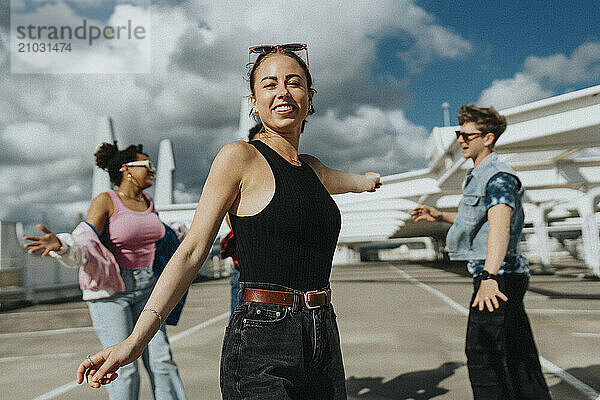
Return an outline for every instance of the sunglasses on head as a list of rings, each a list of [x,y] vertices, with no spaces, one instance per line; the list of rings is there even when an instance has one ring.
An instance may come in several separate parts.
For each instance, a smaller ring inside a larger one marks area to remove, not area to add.
[[[152,174],[156,174],[156,170],[153,164],[150,160],[142,160],[140,161],[136,161],[125,163],[126,166],[131,167],[146,167]],[[124,170],[123,166],[119,171],[121,172],[124,171]]]
[[[466,142],[468,142],[472,140],[476,137],[482,136],[485,134],[481,132],[470,133],[462,132],[458,130],[456,131],[455,132],[457,141],[462,135],[463,140]]]
[[[280,51],[292,52],[296,52],[304,50],[306,51],[306,61],[307,67],[309,67],[308,52],[307,45],[303,43],[287,43],[289,44],[271,45],[267,45],[253,46],[249,48],[249,64],[251,64],[250,60],[251,54],[267,54]]]

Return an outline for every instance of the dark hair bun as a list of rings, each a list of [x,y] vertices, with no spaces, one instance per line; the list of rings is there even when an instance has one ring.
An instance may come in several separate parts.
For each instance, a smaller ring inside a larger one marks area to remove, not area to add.
[[[143,147],[141,144],[137,145],[131,145],[123,150],[119,150],[117,144],[116,140],[111,144],[104,141],[95,153],[96,165],[109,173],[110,180],[112,184],[118,186],[121,184],[122,176],[120,169],[123,164],[136,160],[139,153],[146,155],[143,151]]]
[[[112,163],[111,163],[114,159],[118,157],[119,152],[116,139],[113,144],[105,142],[103,142],[95,154],[96,161],[96,165],[103,170],[107,170]]]

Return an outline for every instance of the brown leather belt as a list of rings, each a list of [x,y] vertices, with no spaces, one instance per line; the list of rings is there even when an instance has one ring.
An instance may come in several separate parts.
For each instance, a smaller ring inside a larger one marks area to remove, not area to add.
[[[310,291],[303,293],[297,293],[281,291],[277,291],[249,288],[244,288],[241,300],[245,301],[283,305],[290,306],[294,305],[294,296],[299,296],[301,306],[311,309],[330,304],[331,302],[331,289]]]

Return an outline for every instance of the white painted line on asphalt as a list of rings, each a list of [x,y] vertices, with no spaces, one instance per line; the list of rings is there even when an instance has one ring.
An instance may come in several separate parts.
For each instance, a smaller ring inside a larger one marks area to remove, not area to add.
[[[540,356],[540,362],[543,368],[544,368],[555,375],[559,377],[579,391],[583,394],[587,396],[591,400],[600,400],[600,394],[591,387],[584,383],[554,364],[544,358]]]
[[[36,355],[22,356],[6,357],[0,358],[0,362],[28,361],[32,361],[49,359],[64,358],[70,358],[75,357],[81,355],[78,353],[60,353],[58,354],[48,354]]]
[[[172,336],[169,339],[170,342],[174,342],[195,332],[199,330],[207,327],[215,323],[224,319],[229,318],[230,313],[227,312],[212,318],[193,327]]]
[[[600,400],[600,394],[596,390],[579,380],[575,377],[541,356],[540,357],[540,362],[543,367],[550,372],[559,377],[586,396],[591,400]],[[389,265],[395,269],[406,279],[439,298],[464,315],[468,315],[468,310],[463,306],[453,300],[441,292],[417,280],[404,271],[393,265]]]
[[[189,335],[199,330],[207,327],[219,321],[229,317],[229,311],[201,323],[195,326],[170,337],[169,340],[172,344],[173,343],[180,339]],[[53,399],[79,386],[77,382],[74,381],[63,385],[37,397],[31,400],[48,400]]]
[[[75,333],[88,332],[93,331],[93,327],[78,327],[76,328],[69,328],[49,330],[38,331],[24,332],[8,333],[0,334],[0,339],[5,338],[12,338],[35,337],[51,335],[59,335],[67,333]]]
[[[600,314],[600,310],[592,309],[571,310],[569,309],[527,309],[527,313],[548,314]]]
[[[441,299],[457,311],[465,315],[468,315],[468,311],[465,307],[451,299],[451,298],[439,291],[419,281],[415,278],[411,276],[404,271],[397,267],[392,265],[393,268],[397,270],[403,278],[407,279],[407,280]]]
[[[79,386],[76,381],[73,381],[56,388],[51,391],[44,394],[33,399],[31,400],[49,400],[54,398],[64,393],[73,389],[78,386]]]
[[[75,312],[79,313],[83,312],[88,313],[88,308],[81,308],[77,309],[73,309],[51,310],[40,311],[18,312],[6,312],[1,314],[6,317],[27,316],[34,316],[38,314],[45,314],[43,315],[56,314],[75,313]]]
[[[600,333],[572,333],[573,336],[582,337],[589,337],[596,338],[600,337]]]

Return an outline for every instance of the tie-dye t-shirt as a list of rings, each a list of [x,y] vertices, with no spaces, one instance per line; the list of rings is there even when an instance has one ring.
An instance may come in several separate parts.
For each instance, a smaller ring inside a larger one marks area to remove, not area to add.
[[[487,210],[499,204],[506,204],[514,210],[516,201],[517,194],[520,188],[520,184],[514,176],[504,172],[500,172],[492,177],[486,185],[485,205]],[[506,257],[503,261],[497,275],[512,274],[529,275],[529,267],[528,262],[522,255],[511,257]],[[485,260],[470,260],[467,265],[468,270],[474,277],[479,275],[484,269]],[[522,226],[521,229],[516,229],[516,232],[522,233]]]

